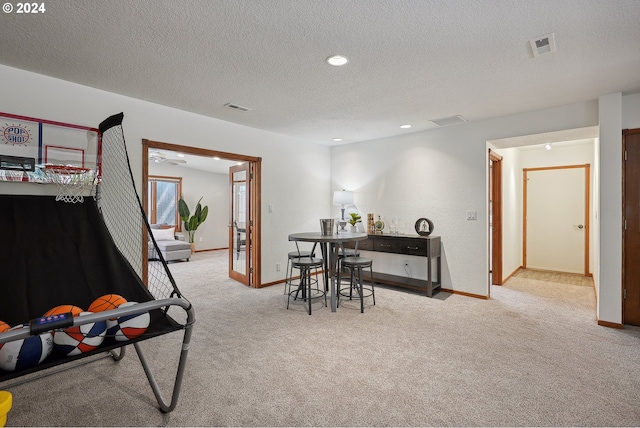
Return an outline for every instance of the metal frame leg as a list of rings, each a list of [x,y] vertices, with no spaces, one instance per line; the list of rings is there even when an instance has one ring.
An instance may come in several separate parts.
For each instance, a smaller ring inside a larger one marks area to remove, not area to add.
[[[148,379],[150,385],[162,412],[169,413],[176,407],[178,400],[184,373],[191,337],[194,320],[193,317],[193,311],[191,308],[188,313],[188,318],[181,349],[180,358],[174,383],[171,401],[167,403],[162,394],[149,365],[144,355],[139,342],[134,343],[134,347],[137,353],[142,366]]]

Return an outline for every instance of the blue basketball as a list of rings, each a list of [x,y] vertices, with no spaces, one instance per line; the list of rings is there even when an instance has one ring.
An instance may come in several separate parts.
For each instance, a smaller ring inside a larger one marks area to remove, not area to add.
[[[46,359],[51,353],[53,349],[53,338],[52,334],[47,332],[40,335],[17,340],[6,343],[0,349],[0,366],[3,370],[12,371],[21,370],[33,367]],[[12,329],[22,328],[22,326],[17,326]]]

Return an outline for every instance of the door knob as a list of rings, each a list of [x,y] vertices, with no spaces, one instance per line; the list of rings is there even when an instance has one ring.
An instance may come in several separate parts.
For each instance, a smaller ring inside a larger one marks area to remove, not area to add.
[[[584,227],[584,225],[580,224],[579,225],[575,225],[572,227],[577,227],[579,229],[583,229]]]

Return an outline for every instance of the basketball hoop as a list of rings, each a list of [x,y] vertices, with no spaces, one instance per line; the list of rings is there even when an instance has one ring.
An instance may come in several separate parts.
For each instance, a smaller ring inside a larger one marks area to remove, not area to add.
[[[63,165],[45,165],[44,172],[49,181],[56,184],[58,188],[58,193],[56,197],[56,201],[63,201],[69,203],[82,203],[84,199],[82,194],[85,188],[93,184],[93,172],[88,168]]]

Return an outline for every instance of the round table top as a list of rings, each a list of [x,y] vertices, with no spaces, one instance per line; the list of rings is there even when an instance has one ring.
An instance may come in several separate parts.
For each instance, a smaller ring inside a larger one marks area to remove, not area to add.
[[[320,232],[304,232],[302,233],[294,233],[289,235],[289,241],[316,242],[348,242],[364,240],[368,239],[368,234],[363,232],[355,232],[357,233],[347,232],[335,233],[331,235],[324,235]]]

